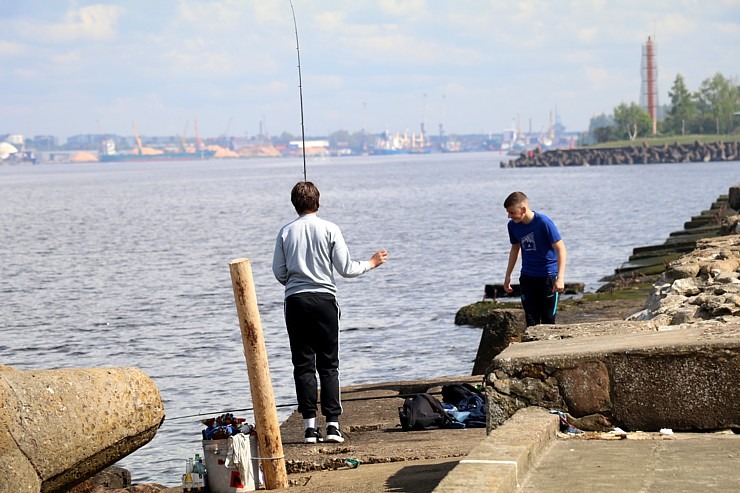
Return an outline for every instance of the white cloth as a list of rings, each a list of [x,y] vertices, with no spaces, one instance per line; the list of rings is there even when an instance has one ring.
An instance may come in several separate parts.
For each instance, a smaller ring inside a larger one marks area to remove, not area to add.
[[[242,433],[228,437],[228,449],[224,464],[228,468],[239,470],[242,485],[254,484],[255,480],[254,476],[255,472],[249,465],[252,459],[251,454],[250,434]]]

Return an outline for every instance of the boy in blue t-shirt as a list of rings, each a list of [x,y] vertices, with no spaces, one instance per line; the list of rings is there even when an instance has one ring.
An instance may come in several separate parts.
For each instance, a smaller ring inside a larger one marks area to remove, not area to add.
[[[527,196],[521,192],[513,192],[505,199],[504,206],[509,216],[508,229],[511,245],[504,283],[504,290],[510,294],[513,290],[511,286],[511,275],[521,252],[522,264],[520,279],[521,299],[527,326],[542,324],[554,324],[559,294],[564,291],[564,277],[566,262],[566,249],[557,227],[550,218],[529,208]]]

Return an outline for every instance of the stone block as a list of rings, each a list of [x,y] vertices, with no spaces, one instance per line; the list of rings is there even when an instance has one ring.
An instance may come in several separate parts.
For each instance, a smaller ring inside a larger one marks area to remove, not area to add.
[[[18,487],[35,482],[23,480],[7,471],[24,471],[28,462],[42,488],[26,490],[52,493],[64,491],[92,476],[149,442],[154,436],[164,418],[164,410],[161,398],[155,384],[142,372],[134,368],[71,369],[10,371],[5,368],[0,371],[0,416],[2,424],[0,440],[11,445],[7,450],[4,446],[2,454],[10,459],[0,470],[0,492],[27,491]]]
[[[608,369],[602,361],[589,361],[575,367],[561,369],[555,372],[555,378],[557,379],[560,391],[570,412],[577,416],[586,416],[592,414],[604,414],[609,415],[611,411],[611,387]]]
[[[730,187],[728,197],[728,203],[729,207],[737,211],[740,211],[740,185]]]
[[[472,375],[483,375],[491,364],[495,356],[497,355],[513,342],[520,342],[526,329],[526,323],[523,310],[519,309],[501,309],[493,311],[489,315],[487,321],[483,328],[479,345],[473,368]]]

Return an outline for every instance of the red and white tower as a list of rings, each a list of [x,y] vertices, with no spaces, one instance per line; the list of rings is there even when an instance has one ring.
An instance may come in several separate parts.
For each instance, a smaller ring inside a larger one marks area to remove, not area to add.
[[[657,117],[658,99],[657,76],[657,56],[655,43],[649,36],[642,48],[642,65],[641,72],[642,76],[641,95],[641,106],[649,113],[652,123],[652,133],[654,136],[657,132]]]

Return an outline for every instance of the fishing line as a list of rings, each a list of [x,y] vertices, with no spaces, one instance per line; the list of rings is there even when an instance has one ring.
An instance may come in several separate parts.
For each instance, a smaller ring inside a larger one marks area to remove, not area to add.
[[[382,396],[347,398],[342,398],[341,402],[349,402],[366,401],[387,399],[410,398],[420,394],[418,393],[413,393],[409,394],[402,394]],[[245,408],[195,414],[166,418],[167,421],[205,416],[216,415],[238,412],[253,411],[253,407]],[[297,406],[297,403],[289,403],[285,404],[278,404],[274,407],[279,408]],[[442,395],[441,391],[437,392],[427,392],[432,395]]]
[[[303,106],[302,83],[301,69],[300,54],[297,24],[292,0],[290,0],[290,5],[294,24],[296,43],[298,66],[299,89],[300,101],[301,127],[302,143],[303,171],[304,181],[307,181],[306,158],[305,133],[304,124],[304,111]]]

